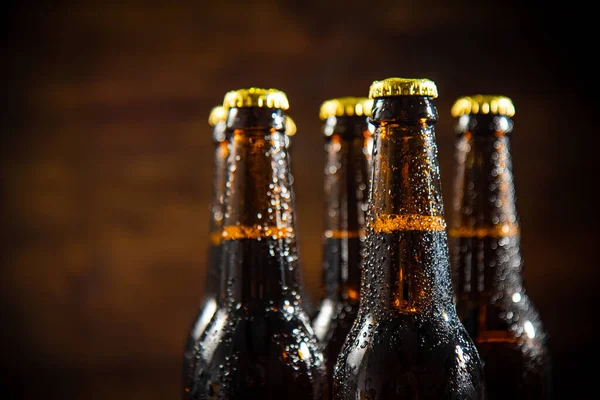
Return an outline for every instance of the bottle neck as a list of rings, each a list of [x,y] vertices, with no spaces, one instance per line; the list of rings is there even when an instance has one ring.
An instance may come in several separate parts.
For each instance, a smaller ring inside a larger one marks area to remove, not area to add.
[[[365,150],[365,132],[368,133],[366,117],[347,116],[327,120],[324,129],[327,133],[325,146],[326,156],[324,176],[325,210],[323,261],[323,271],[327,298],[339,297],[359,301],[362,251],[365,232],[365,218],[368,182],[368,162]]]
[[[222,231],[223,263],[227,271],[225,296],[234,303],[256,304],[288,298],[298,302],[298,254],[296,246],[296,229],[293,203],[292,180],[285,136],[284,115],[281,110],[260,108],[234,108],[229,111],[228,124],[228,136],[231,142],[226,187],[226,206]]]
[[[225,185],[227,178],[227,160],[229,152],[229,144],[226,139],[216,143],[214,154],[213,179],[212,198],[210,204],[209,235],[209,241],[210,245],[208,251],[209,257],[207,269],[207,275],[205,293],[205,297],[208,296],[214,297],[218,295],[220,274],[220,253],[221,233],[224,211]]]
[[[457,283],[457,291],[462,292],[476,291],[489,292],[521,285],[520,229],[517,211],[510,145],[510,134],[514,122],[506,116],[478,115],[464,115],[457,122],[458,134],[455,147],[455,164],[453,216],[452,226],[449,232],[453,242],[453,257],[457,257],[456,261],[458,278]]]
[[[373,174],[367,223],[367,251],[365,276],[361,301],[369,308],[404,313],[422,313],[437,309],[446,312],[454,312],[452,305],[452,290],[442,194],[434,126],[437,121],[437,110],[429,97],[409,96],[400,96],[375,100],[372,122],[376,125],[373,158]]]

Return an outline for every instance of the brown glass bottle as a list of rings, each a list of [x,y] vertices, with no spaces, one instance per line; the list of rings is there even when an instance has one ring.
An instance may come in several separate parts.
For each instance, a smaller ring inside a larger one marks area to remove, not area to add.
[[[210,205],[208,262],[204,293],[199,310],[194,320],[185,343],[183,365],[183,389],[184,399],[188,396],[194,373],[196,356],[194,352],[196,343],[216,310],[219,297],[219,281],[221,274],[221,232],[224,210],[225,186],[227,179],[227,159],[229,152],[229,140],[226,134],[226,123],[228,110],[221,105],[212,108],[208,121],[213,128],[212,137],[215,148],[213,172],[213,193]],[[295,135],[297,126],[291,117],[286,116],[285,133],[285,144],[289,148],[291,136]]]
[[[522,271],[522,260],[520,246],[520,232],[513,177],[510,137],[514,124],[513,117],[515,109],[510,97],[496,95],[475,95],[458,98],[452,109],[456,129],[455,158],[456,163],[452,228],[449,233],[458,315],[475,342],[484,363],[489,399],[538,400],[549,399],[551,390],[550,363],[547,339],[539,313],[526,292]]]
[[[485,399],[485,384],[482,365],[476,348],[457,315],[454,303],[434,125],[439,117],[433,99],[438,96],[435,83],[426,79],[391,78],[372,83],[369,97],[374,99],[371,121],[375,126],[371,186],[369,192],[365,257],[361,282],[361,294],[359,312],[355,323],[345,341],[334,370],[333,397],[338,400],[355,399]]]
[[[316,307],[311,295],[308,291],[305,285],[305,277],[303,267],[299,259],[299,267],[298,265],[301,286],[300,291],[303,300],[304,308],[310,319],[315,312]],[[290,116],[286,116],[286,144],[289,150],[288,157],[288,163],[291,169],[292,162],[291,161],[293,150],[292,145],[293,137],[297,131],[297,126],[294,120]],[[295,192],[292,187],[291,191],[292,201],[292,206],[296,211],[296,205]],[[299,238],[296,234],[296,246],[300,252]]]
[[[320,119],[324,122],[323,129],[326,155],[324,176],[325,209],[322,262],[322,283],[323,297],[318,308],[318,312],[312,322],[316,334],[323,347],[329,376],[333,377],[333,368],[346,336],[353,324],[358,311],[359,302],[362,255],[364,246],[365,220],[368,183],[368,172],[367,155],[365,150],[371,135],[368,129],[367,119],[372,107],[372,99],[360,97],[343,97],[325,101],[321,106]]]
[[[229,152],[228,145],[228,140],[225,134],[227,111],[223,106],[216,106],[211,111],[209,117],[209,125],[213,127],[212,138],[215,145],[213,163],[213,177],[212,198],[210,204],[208,260],[205,281],[205,287],[199,310],[193,322],[185,344],[183,362],[183,395],[186,396],[192,382],[195,361],[194,350],[195,343],[216,311],[219,292],[220,266],[220,247],[221,227],[224,213],[223,204],[225,194],[226,172],[226,163]]]
[[[197,342],[196,351],[197,357],[193,383],[189,392],[189,399],[279,399],[327,399],[327,379],[324,359],[302,303],[295,238],[296,225],[292,199],[291,174],[285,136],[285,110],[289,107],[285,93],[272,89],[249,88],[228,92],[223,105],[228,108],[227,135],[231,143],[228,161],[224,219],[221,239],[222,255],[221,300],[213,317]]]

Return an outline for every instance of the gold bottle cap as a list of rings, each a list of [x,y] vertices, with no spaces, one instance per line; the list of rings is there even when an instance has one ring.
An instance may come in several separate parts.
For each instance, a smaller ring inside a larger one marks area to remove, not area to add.
[[[297,127],[294,121],[291,117],[287,116],[286,117],[286,135],[289,136],[293,136],[295,135],[297,131]]]
[[[416,79],[392,77],[379,81],[375,81],[371,84],[369,92],[369,98],[376,98],[398,96],[404,95],[413,96],[426,96],[434,98],[437,98],[438,94],[436,83],[428,79]]]
[[[223,106],[227,108],[253,107],[270,108],[275,108],[285,110],[289,109],[289,104],[287,96],[284,92],[276,89],[268,89],[253,87],[250,88],[240,89],[227,92],[224,98]]]
[[[354,116],[370,116],[372,111],[373,101],[372,99],[365,97],[341,97],[324,101],[321,106],[319,115],[321,120],[325,120],[329,117]]]
[[[509,97],[497,95],[479,95],[459,97],[455,102],[451,109],[451,116],[456,117],[467,114],[486,114],[501,115],[511,117],[515,114],[515,108],[512,101]]]
[[[225,107],[221,106],[217,106],[212,108],[210,113],[209,115],[208,122],[211,127],[215,126],[220,122],[226,121],[227,117],[227,110]]]

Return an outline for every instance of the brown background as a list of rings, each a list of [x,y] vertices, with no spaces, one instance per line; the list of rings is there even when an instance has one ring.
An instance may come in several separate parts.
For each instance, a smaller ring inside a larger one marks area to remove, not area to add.
[[[592,375],[587,363],[595,360],[593,341],[599,287],[595,272],[598,242],[596,187],[597,178],[595,66],[590,57],[597,48],[590,13],[580,9],[552,9],[542,2],[346,1],[340,2],[300,1],[256,2],[226,0],[211,2],[62,2],[33,6],[10,4],[3,8],[2,64],[1,217],[0,321],[2,362],[0,380],[4,393],[15,399],[179,399],[179,372],[183,342],[202,295],[205,267],[212,154],[207,115],[227,90],[250,86],[276,87],[287,92],[299,130],[293,144],[302,264],[310,293],[316,296],[319,284],[323,154],[318,108],[324,99],[348,95],[366,95],[371,81],[392,76],[429,77],[439,88],[437,136],[446,208],[450,205],[454,138],[449,111],[456,96],[485,92],[512,96],[517,110],[513,140],[514,168],[522,225],[526,283],[547,325],[554,354],[556,399],[583,392]]]

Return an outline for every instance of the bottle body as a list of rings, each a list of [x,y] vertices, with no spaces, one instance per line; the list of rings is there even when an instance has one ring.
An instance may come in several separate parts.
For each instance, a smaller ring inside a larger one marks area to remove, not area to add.
[[[538,311],[521,284],[515,291],[511,277],[505,275],[505,287],[474,295],[469,292],[458,292],[457,297],[457,308],[461,320],[474,340],[484,364],[487,384],[490,399],[551,399],[551,373],[550,356],[544,327]],[[456,248],[452,261],[458,265],[470,264],[475,268],[484,260],[495,265],[497,277],[507,273],[509,259],[514,259],[513,253],[519,245],[517,240],[494,238],[472,240],[473,238],[452,238]],[[464,283],[459,283],[457,287],[459,291],[464,288]],[[495,255],[490,257],[490,249]]]
[[[347,338],[337,363],[334,378],[334,399],[377,398],[438,399],[485,399],[482,387],[482,373],[474,346],[458,319],[452,307],[437,307],[425,312],[395,311],[383,312],[379,310],[361,313]],[[404,242],[408,248],[415,241],[428,241],[440,246],[438,252],[445,253],[443,233],[422,235],[410,233],[406,234],[380,234],[369,240],[368,253],[376,248],[385,249],[398,242]],[[387,276],[401,272],[397,269],[385,266],[378,267],[367,261],[365,274]],[[377,251],[371,253],[381,259],[398,256],[397,252]],[[367,285],[379,285],[379,278],[369,279]],[[427,255],[412,253],[413,258]]]
[[[298,296],[291,286],[288,294],[272,300],[265,298],[248,301],[229,300],[219,308],[199,341],[197,352],[198,358],[194,383],[189,399],[279,399],[284,395],[290,399],[326,399],[327,381],[323,356],[318,346],[307,315],[298,301]],[[228,281],[229,291],[235,284],[231,280],[250,279],[245,271],[276,269],[278,265],[275,260],[266,262],[273,249],[285,248],[284,239],[237,239],[223,243],[224,252],[232,255],[224,262],[229,264],[230,274]],[[260,286],[246,290],[260,292]],[[256,275],[253,279],[264,280],[264,276]]]
[[[425,399],[485,399],[485,387],[483,370],[477,350],[458,317],[454,304],[434,127],[437,117],[437,111],[430,97],[417,95],[400,95],[375,99],[371,121],[375,124],[372,175],[367,223],[366,249],[358,317],[345,342],[336,364],[334,375],[334,399],[378,399],[382,398]]]
[[[255,106],[234,107],[229,110],[227,133],[231,142],[225,203],[226,207],[221,239],[223,276],[221,280],[222,301],[196,346],[197,362],[188,399],[278,399],[286,392],[291,399],[327,399],[327,381],[324,360],[302,302],[295,235],[292,182],[284,129],[284,115],[281,109]]]
[[[325,148],[326,154],[324,187],[325,195],[325,228],[323,238],[323,253],[322,280],[325,294],[321,302],[318,312],[312,322],[316,334],[324,351],[329,377],[333,377],[333,369],[344,341],[354,322],[358,313],[360,294],[361,266],[364,247],[365,219],[368,183],[368,160],[365,149],[369,135],[366,115],[352,115],[329,118],[325,121]]]
[[[522,259],[520,247],[520,232],[513,178],[509,135],[514,124],[509,115],[491,114],[463,115],[457,126],[458,133],[455,152],[456,160],[453,227],[450,231],[451,252],[456,292],[456,302],[459,316],[475,343],[484,362],[489,399],[549,399],[551,395],[551,367],[546,333],[539,313],[527,293],[522,276]]]
[[[318,312],[312,322],[314,330],[324,354],[328,376],[332,380],[334,367],[346,337],[353,325],[359,310],[359,289],[343,287],[334,295],[328,295],[322,299]],[[339,253],[345,251],[351,254],[360,254],[364,245],[364,238],[358,237],[351,237],[341,238],[326,238],[324,245],[324,255],[327,268],[333,268],[338,263]],[[359,270],[361,262],[360,258],[348,262],[348,268],[353,268]],[[328,276],[324,279],[332,280],[332,276]]]
[[[217,309],[218,299],[217,289],[213,288],[218,284],[220,278],[214,270],[220,266],[219,262],[221,251],[220,246],[212,242],[209,248],[209,271],[207,274],[207,286],[197,314],[194,319],[185,344],[182,370],[183,384],[183,399],[187,396],[193,383],[195,367],[197,358],[195,353],[196,349],[196,343],[201,337],[215,313]]]

